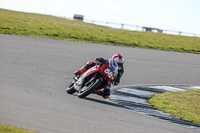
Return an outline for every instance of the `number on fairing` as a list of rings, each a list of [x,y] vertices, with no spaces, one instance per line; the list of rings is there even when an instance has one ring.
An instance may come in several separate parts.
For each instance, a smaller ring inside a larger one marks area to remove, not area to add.
[[[110,79],[112,76],[112,71],[111,70],[107,68],[104,72],[109,75],[108,76]]]

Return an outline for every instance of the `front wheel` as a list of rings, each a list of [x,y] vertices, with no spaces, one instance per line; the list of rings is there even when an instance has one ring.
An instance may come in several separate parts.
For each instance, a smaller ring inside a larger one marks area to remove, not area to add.
[[[73,84],[74,86],[74,81],[70,83],[68,88],[66,88],[66,92],[69,94],[72,94],[76,92],[76,89],[75,91]]]
[[[81,98],[83,98],[87,96],[93,92],[101,86],[101,82],[100,79],[99,79],[92,81],[88,86],[84,86],[81,90],[82,91],[79,91],[78,97]]]

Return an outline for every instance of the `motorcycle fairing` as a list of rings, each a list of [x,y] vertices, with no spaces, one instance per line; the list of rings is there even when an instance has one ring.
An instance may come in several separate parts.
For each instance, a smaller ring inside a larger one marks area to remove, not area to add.
[[[99,68],[96,66],[93,67],[89,69],[89,70],[84,73],[83,74],[81,77],[87,77],[92,74],[98,72]]]
[[[91,68],[87,71],[81,75],[81,76],[74,85],[74,88],[78,91],[80,91],[83,86],[83,82],[84,83],[86,78],[93,74],[97,73],[99,68],[96,66],[95,66]]]

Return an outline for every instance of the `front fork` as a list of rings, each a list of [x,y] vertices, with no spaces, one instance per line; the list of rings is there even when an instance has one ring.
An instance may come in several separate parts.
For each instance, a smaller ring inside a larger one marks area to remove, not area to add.
[[[80,77],[74,84],[74,88],[79,92],[82,87],[84,81],[84,77]]]

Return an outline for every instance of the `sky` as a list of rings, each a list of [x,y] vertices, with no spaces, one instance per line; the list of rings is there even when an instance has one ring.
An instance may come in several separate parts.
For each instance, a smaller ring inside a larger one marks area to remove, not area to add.
[[[184,32],[200,34],[200,0],[0,0],[0,8],[26,12],[36,13],[56,16],[60,16],[68,18],[73,18],[73,14],[79,14],[84,15],[84,19],[101,21],[119,23],[141,26],[152,27],[161,29],[165,29]]]

